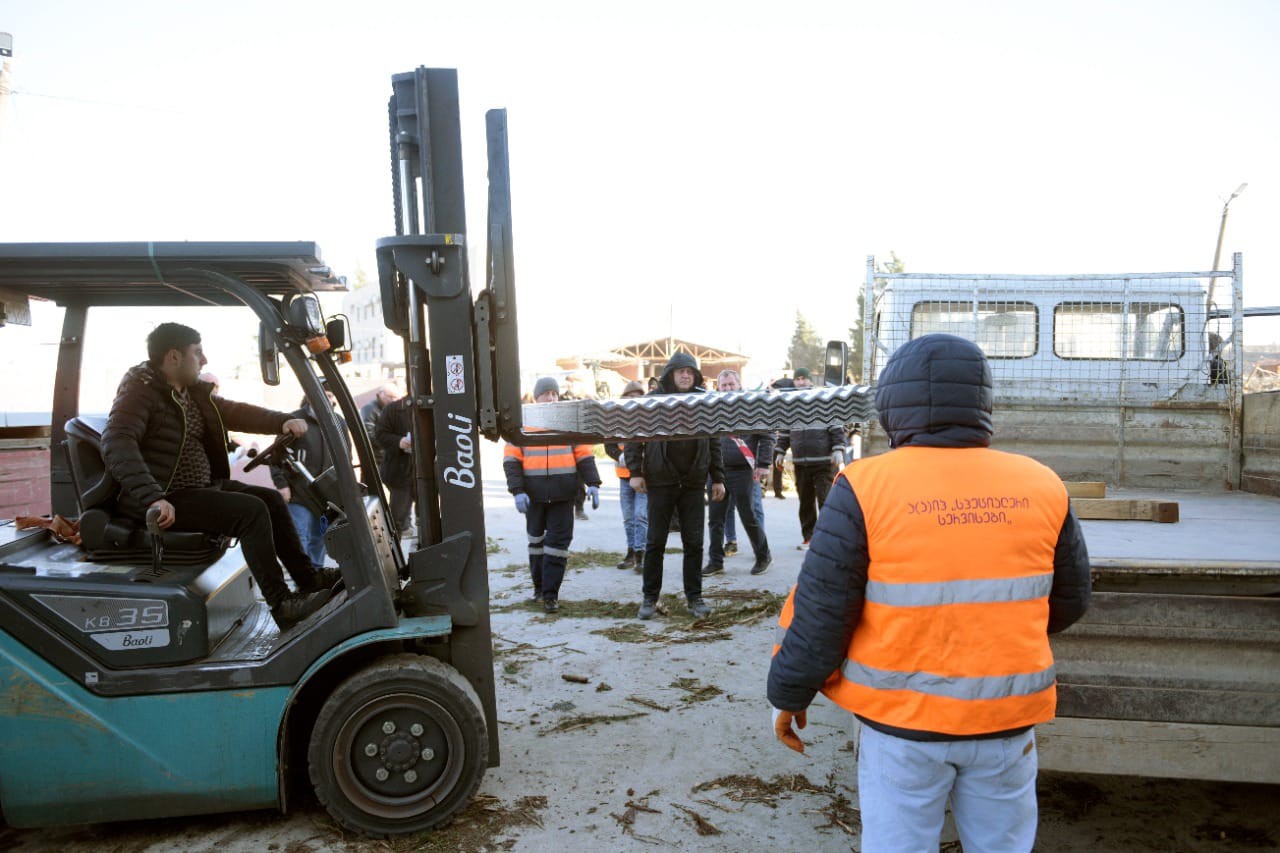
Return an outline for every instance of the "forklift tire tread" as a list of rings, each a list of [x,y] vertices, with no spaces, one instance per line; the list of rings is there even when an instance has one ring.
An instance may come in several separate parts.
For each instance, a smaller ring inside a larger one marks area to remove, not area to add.
[[[375,838],[425,831],[443,825],[470,802],[487,768],[488,733],[480,700],[470,683],[450,665],[425,655],[397,654],[374,661],[342,682],[325,701],[315,722],[308,749],[309,776],[317,798],[341,826]]]

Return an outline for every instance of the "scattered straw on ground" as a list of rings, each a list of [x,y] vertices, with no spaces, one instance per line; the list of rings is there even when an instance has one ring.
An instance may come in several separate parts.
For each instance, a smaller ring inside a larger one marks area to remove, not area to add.
[[[606,567],[612,569],[624,558],[625,554],[621,552],[592,549],[586,549],[582,551],[571,551],[567,563],[567,569],[601,568]]]
[[[566,718],[539,733],[539,735],[568,732],[596,725],[602,725],[629,720],[647,715],[644,711],[626,714],[612,715],[582,715]]]
[[[723,694],[722,690],[714,685],[703,685],[696,678],[682,677],[671,682],[670,686],[683,691],[687,694],[682,697],[681,701],[685,703],[704,702]]]
[[[720,777],[694,786],[690,792],[694,794],[717,788],[726,789],[726,798],[741,802],[760,802],[776,808],[775,800],[779,795],[792,793],[823,794],[834,793],[834,786],[820,787],[811,782],[802,774],[777,775],[770,781],[766,781],[758,777],[734,774]]]
[[[686,814],[693,820],[697,834],[701,836],[707,836],[720,835],[721,831],[717,827],[704,817],[692,809],[674,802],[673,806]]]
[[[803,810],[807,814],[820,814],[828,820],[817,829],[839,829],[849,835],[859,834],[861,827],[860,812],[845,794],[838,790],[833,774],[824,786],[818,786],[802,774],[775,775],[769,782],[756,776],[728,775],[694,786],[689,793],[694,794],[714,789],[725,789],[725,798],[742,803],[759,803],[776,809],[778,797],[790,794],[807,794],[825,797],[828,801],[821,808]],[[730,810],[709,800],[695,798],[695,802]]]

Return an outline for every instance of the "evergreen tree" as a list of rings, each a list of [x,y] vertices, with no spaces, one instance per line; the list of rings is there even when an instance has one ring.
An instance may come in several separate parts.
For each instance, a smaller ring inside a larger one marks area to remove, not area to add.
[[[825,345],[817,333],[802,314],[797,309],[796,316],[796,326],[788,353],[788,363],[793,372],[798,367],[809,368],[816,380],[821,379],[825,354]]]

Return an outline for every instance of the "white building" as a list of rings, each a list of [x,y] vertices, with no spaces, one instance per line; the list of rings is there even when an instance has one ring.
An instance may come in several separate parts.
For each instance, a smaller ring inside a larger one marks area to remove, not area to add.
[[[342,311],[348,317],[351,340],[352,362],[348,366],[349,376],[382,380],[404,376],[404,352],[401,338],[386,328],[384,323],[379,289],[376,284],[363,281],[363,276],[358,276],[356,285],[343,297]]]

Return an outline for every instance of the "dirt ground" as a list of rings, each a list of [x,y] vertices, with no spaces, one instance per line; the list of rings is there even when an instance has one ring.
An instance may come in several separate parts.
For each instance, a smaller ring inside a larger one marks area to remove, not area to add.
[[[639,600],[639,575],[613,568],[624,548],[615,478],[606,463],[602,506],[578,526],[560,614],[548,617],[530,604],[522,521],[498,480],[485,480],[488,535],[496,547],[490,571],[502,765],[487,772],[476,800],[448,827],[433,834],[382,842],[345,836],[311,800],[286,816],[268,812],[26,831],[0,828],[0,849],[15,851],[281,851],[624,851],[663,848],[716,851],[857,850],[859,838],[853,727],[849,715],[820,698],[811,710],[804,757],[791,752],[773,740],[764,686],[777,609],[801,565],[795,497],[765,499],[766,527],[776,560],[767,575],[751,577],[749,550],[727,560],[727,571],[704,584],[714,616],[696,625],[675,596],[668,596],[669,613],[645,624],[634,619]],[[1280,787],[1041,773],[1039,851],[1233,851],[1276,848],[1280,841]],[[680,554],[667,553],[665,594],[680,592]],[[948,823],[942,850],[961,849]],[[490,477],[501,470],[491,456],[485,460]]]

